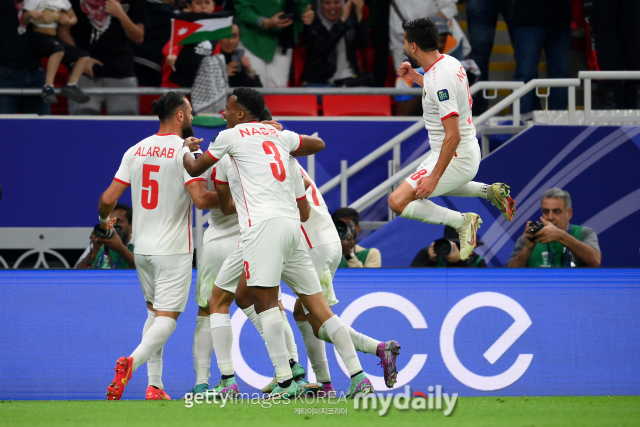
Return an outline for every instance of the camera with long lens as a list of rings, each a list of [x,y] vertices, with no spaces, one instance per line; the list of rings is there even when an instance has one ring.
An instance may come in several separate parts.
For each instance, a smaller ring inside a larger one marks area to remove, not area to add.
[[[94,228],[93,232],[98,238],[103,239],[111,239],[116,233],[120,238],[120,239],[124,241],[123,236],[123,229],[121,225],[115,224],[112,229],[104,230],[99,223]]]
[[[351,226],[345,222],[341,220],[334,220],[334,224],[338,233],[339,237],[341,241],[349,241],[354,236],[355,232]]]
[[[455,243],[445,238],[441,238],[434,242],[434,250],[437,255],[444,258],[450,255],[453,251],[453,246]]]
[[[541,230],[544,226],[545,225],[539,222],[531,222],[528,227],[529,231],[533,234],[534,234]]]

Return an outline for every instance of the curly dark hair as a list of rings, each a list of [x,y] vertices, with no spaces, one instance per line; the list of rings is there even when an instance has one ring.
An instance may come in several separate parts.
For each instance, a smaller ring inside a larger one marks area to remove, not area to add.
[[[269,108],[265,105],[263,112],[262,112],[258,118],[258,121],[262,122],[263,121],[268,121],[273,120],[271,113]]]
[[[359,225],[359,215],[358,211],[352,208],[345,207],[337,209],[332,215],[332,219],[335,221],[344,218],[348,218],[354,221],[355,225]]]
[[[174,91],[170,91],[165,94],[159,99],[152,102],[152,114],[157,115],[161,122],[165,122],[167,118],[171,117],[180,108],[185,104],[186,96],[182,93]]]
[[[419,18],[403,22],[402,27],[405,32],[407,41],[410,43],[416,43],[421,50],[427,52],[438,49],[439,32],[436,25],[429,18]]]
[[[252,114],[256,119],[260,117],[265,108],[264,96],[258,91],[254,89],[245,87],[234,88],[233,93],[236,97],[236,102],[242,106],[244,110]]]
[[[113,211],[117,210],[121,210],[125,211],[125,216],[129,222],[129,224],[132,224],[132,208],[128,205],[123,203],[120,203],[116,204],[113,210]]]

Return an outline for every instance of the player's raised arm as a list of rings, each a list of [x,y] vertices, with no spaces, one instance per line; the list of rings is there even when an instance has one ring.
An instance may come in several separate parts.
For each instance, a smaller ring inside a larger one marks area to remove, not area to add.
[[[107,229],[107,219],[112,212],[118,200],[129,186],[121,182],[113,180],[108,188],[101,196],[99,202],[99,214],[101,226],[103,229]]]
[[[291,155],[295,157],[302,157],[317,153],[321,151],[325,148],[325,144],[323,140],[317,137],[310,136],[306,135],[300,135],[300,145],[296,150],[291,152]]]
[[[202,155],[196,158],[189,153],[196,151],[200,148],[199,144],[204,140],[191,137],[189,138],[185,139],[183,146],[183,164],[188,174],[192,177],[197,177],[201,175],[219,160],[210,155]]]

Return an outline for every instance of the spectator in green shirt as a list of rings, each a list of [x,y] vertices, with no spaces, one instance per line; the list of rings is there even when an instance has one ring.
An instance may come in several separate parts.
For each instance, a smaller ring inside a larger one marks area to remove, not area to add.
[[[115,220],[113,229],[117,232],[109,239],[99,239],[93,232],[90,237],[91,244],[75,268],[118,269],[135,268],[134,253],[133,255],[134,246],[131,240],[132,235],[132,208],[125,204],[117,204],[114,209],[110,217]]]
[[[245,53],[256,73],[260,78],[264,87],[286,87],[288,81],[293,49],[303,28],[303,24],[310,25],[314,18],[315,14],[310,5],[308,0],[234,0],[235,17],[240,29],[240,39],[242,44],[246,49]]]

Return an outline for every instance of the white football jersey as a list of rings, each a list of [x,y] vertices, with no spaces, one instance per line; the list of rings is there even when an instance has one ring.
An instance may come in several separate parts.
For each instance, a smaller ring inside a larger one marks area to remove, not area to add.
[[[211,209],[209,212],[208,227],[205,231],[203,239],[203,245],[214,239],[227,236],[229,235],[238,234],[240,229],[237,214],[224,215],[220,209]],[[221,163],[218,163],[211,168],[206,172],[207,186],[208,190],[212,191],[216,191],[217,187],[217,183],[222,182],[217,178],[217,174]]]
[[[191,222],[192,218],[191,197],[186,186],[194,181],[206,181],[204,176],[193,178],[184,169],[181,151],[184,140],[175,134],[156,134],[145,139],[127,150],[114,180],[131,186],[133,214],[133,235],[137,236],[133,253],[145,255],[168,255],[188,253],[192,252]]]
[[[252,121],[220,132],[210,145],[206,153],[215,159],[222,159],[225,154],[229,154],[229,160],[237,175],[237,182],[230,176],[225,177],[230,186],[238,214],[241,232],[255,224],[270,219],[280,217],[300,219],[296,201],[296,181],[303,181],[299,170],[292,174],[289,164],[290,152],[297,150],[301,144],[301,138],[298,134],[287,131],[278,131],[271,126]],[[222,178],[222,168],[217,173]],[[302,187],[302,197],[304,197],[304,187]]]
[[[452,116],[458,116],[461,138],[456,153],[461,154],[470,151],[478,144],[474,125],[472,123],[472,99],[465,70],[458,60],[448,55],[444,54],[424,73],[422,101],[424,122],[429,134],[429,142],[434,155],[439,156],[445,136],[445,131],[441,121]]]
[[[307,249],[340,241],[337,231],[322,195],[314,182],[296,160],[297,167],[301,170],[302,174],[310,180],[311,184],[306,190],[306,196],[311,207],[309,219],[304,223],[302,223],[302,229]]]

